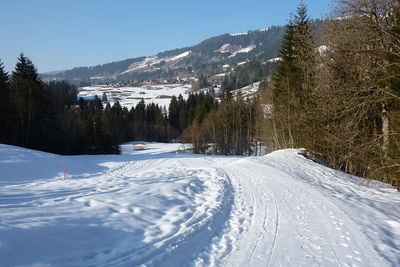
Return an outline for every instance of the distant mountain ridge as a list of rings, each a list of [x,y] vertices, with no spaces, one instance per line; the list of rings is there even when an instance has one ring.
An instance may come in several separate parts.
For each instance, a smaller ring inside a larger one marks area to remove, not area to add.
[[[167,79],[175,77],[183,77],[198,76],[202,74],[211,75],[220,73],[229,68],[233,68],[247,61],[256,61],[262,63],[277,57],[285,26],[273,26],[260,30],[249,31],[245,33],[231,34],[224,34],[207,39],[194,46],[180,48],[167,51],[161,52],[154,56],[132,58],[120,61],[89,67],[79,67],[59,72],[40,74],[44,80],[66,80],[80,84],[114,82],[124,80],[161,79]],[[320,28],[321,24],[321,20],[315,20],[313,23],[316,29]]]

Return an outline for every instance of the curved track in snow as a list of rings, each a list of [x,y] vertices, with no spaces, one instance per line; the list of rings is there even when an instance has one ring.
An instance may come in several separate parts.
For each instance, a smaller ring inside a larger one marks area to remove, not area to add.
[[[0,266],[22,265],[77,266],[325,266],[397,266],[400,261],[400,197],[393,188],[377,183],[367,184],[360,179],[330,169],[303,158],[294,150],[279,151],[263,157],[236,157],[206,156],[176,153],[177,145],[149,144],[150,150],[141,152],[132,152],[127,145],[122,156],[91,156],[63,157],[0,146],[0,162],[6,163],[5,158],[17,158],[15,166],[52,166],[59,171],[65,164],[72,170],[67,180],[49,168],[33,175],[21,172],[18,181],[13,183],[8,174],[18,173],[19,169],[6,169],[0,176],[0,243]]]

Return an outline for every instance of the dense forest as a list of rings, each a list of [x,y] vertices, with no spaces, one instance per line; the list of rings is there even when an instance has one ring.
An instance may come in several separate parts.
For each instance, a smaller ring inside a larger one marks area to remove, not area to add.
[[[205,114],[219,106],[214,99],[213,93],[204,93],[190,94],[186,101],[182,96],[172,98],[169,110],[152,103],[146,104],[143,100],[130,110],[116,102],[111,106],[105,95],[101,98],[95,97],[92,101],[77,97],[78,90],[75,86],[63,81],[45,83],[41,81],[33,64],[28,58],[21,54],[14,70],[10,76],[4,71],[4,67],[0,63],[0,92],[2,96],[0,100],[0,122],[2,126],[0,130],[0,143],[16,145],[65,155],[119,153],[119,144],[125,141],[137,140],[166,142],[177,139],[182,131],[195,120],[201,121]]]

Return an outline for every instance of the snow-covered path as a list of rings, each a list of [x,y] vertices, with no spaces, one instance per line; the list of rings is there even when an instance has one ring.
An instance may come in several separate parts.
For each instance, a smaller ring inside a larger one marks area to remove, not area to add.
[[[132,153],[129,145],[124,146],[123,156],[87,156],[63,157],[0,144],[0,266],[139,266],[329,266],[398,266],[400,262],[400,195],[394,188],[377,183],[367,183],[361,179],[338,172],[314,163],[297,154],[295,150],[278,151],[263,157],[231,157],[203,156],[176,152],[178,144],[149,144],[150,150]],[[62,170],[67,165],[68,180],[62,180]]]
[[[290,170],[282,171],[278,168],[265,163],[244,159],[229,166],[226,171],[231,179],[236,181],[234,184],[237,199],[234,206],[235,211],[224,235],[225,240],[231,239],[236,241],[231,243],[234,248],[226,257],[222,257],[215,265],[236,266],[243,266],[247,264],[251,266],[371,266],[384,266],[385,261],[374,248],[374,244],[368,240],[368,235],[364,234],[362,228],[366,226],[364,222],[361,226],[336,205],[332,199],[310,186],[293,178],[290,174]],[[236,233],[238,226],[242,227],[243,236]],[[239,226],[237,222],[242,222]]]

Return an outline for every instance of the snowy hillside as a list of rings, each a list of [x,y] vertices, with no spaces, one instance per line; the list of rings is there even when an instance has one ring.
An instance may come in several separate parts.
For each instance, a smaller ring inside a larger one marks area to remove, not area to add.
[[[181,94],[185,100],[187,98],[192,85],[170,84],[168,85],[148,85],[140,87],[121,87],[117,88],[104,86],[92,86],[80,88],[79,93],[79,97],[82,97],[86,99],[92,99],[96,94],[101,100],[103,93],[106,93],[107,98],[110,103],[116,102],[118,100],[122,106],[129,108],[136,106],[143,98],[146,103],[154,103],[159,105],[164,106],[168,109],[172,97],[174,94],[177,98]]]
[[[235,65],[246,60],[250,61],[265,62],[269,59],[277,56],[285,26],[273,26],[259,30],[254,30],[243,33],[231,34],[224,34],[209,38],[195,45],[188,47],[184,47],[162,52],[155,55],[132,58],[90,67],[78,67],[60,72],[43,74],[42,75],[43,80],[47,81],[58,80],[67,80],[74,83],[82,82],[111,83],[118,81],[157,79],[198,76],[208,68],[212,68],[212,75],[222,71],[225,64]],[[312,24],[317,28],[321,27],[322,21],[316,21]]]
[[[395,266],[400,262],[400,195],[393,187],[374,182],[368,182],[319,165],[299,155],[297,150],[281,150],[262,157],[233,157],[196,155],[178,152],[180,145],[148,143],[149,150],[132,151],[131,144],[123,145],[123,155],[61,156],[0,144],[0,266],[137,266],[143,264],[147,266]],[[64,167],[67,171],[67,179],[62,178]]]
[[[142,61],[136,62],[130,65],[127,70],[126,70],[119,74],[120,75],[121,75],[132,72],[139,71],[151,71],[158,70],[160,69],[160,65],[161,63],[163,67],[168,67],[168,68],[172,67],[182,59],[190,55],[191,51],[187,51],[185,52],[180,54],[172,57],[160,57],[156,56],[152,57],[147,57]]]

